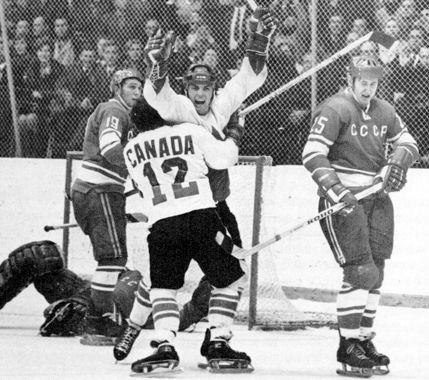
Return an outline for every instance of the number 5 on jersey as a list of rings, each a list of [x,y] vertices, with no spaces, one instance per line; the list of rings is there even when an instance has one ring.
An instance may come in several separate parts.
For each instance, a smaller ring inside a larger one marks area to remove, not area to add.
[[[310,133],[314,133],[321,134],[323,131],[326,125],[325,124],[328,120],[328,118],[321,116],[320,117],[316,117],[315,119],[312,127]]]

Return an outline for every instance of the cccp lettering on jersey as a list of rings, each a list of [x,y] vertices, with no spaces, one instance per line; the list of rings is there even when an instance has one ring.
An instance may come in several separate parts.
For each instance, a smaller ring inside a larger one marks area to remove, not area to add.
[[[360,136],[365,137],[371,134],[376,137],[380,137],[384,136],[387,132],[387,126],[385,125],[379,127],[376,125],[368,125],[364,124],[359,126],[352,124],[350,128],[352,137],[353,136]]]
[[[133,167],[142,162],[154,158],[163,158],[167,156],[186,155],[195,153],[192,137],[191,135],[186,135],[184,136],[172,136],[164,138],[135,142],[126,152],[127,158],[132,166]]]

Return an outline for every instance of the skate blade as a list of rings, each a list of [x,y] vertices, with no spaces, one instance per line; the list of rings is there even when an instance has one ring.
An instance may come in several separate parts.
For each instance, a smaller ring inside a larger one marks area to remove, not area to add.
[[[216,373],[228,373],[232,374],[245,373],[249,373],[254,371],[254,367],[247,361],[241,360],[217,359],[213,359],[208,361],[206,368],[207,368],[209,372]]]
[[[373,374],[376,375],[387,375],[390,371],[387,365],[385,366],[377,366],[373,368]]]
[[[137,372],[132,369],[130,376],[135,377],[152,377],[156,378],[157,377],[161,378],[175,375],[183,371],[184,368],[178,367],[179,362],[176,360],[169,360],[165,361],[157,361],[144,363],[139,366],[139,369],[142,371]]]
[[[347,365],[343,363],[341,369],[337,369],[336,373],[339,375],[349,377],[370,378],[373,374],[373,369],[371,368],[360,368],[348,366]]]
[[[117,338],[115,337],[108,337],[101,335],[85,335],[80,339],[80,343],[83,345],[94,346],[115,346]]]

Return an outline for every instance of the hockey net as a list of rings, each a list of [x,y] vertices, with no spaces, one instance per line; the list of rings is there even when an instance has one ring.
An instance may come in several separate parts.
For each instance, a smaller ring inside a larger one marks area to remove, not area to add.
[[[307,326],[316,327],[324,326],[333,324],[333,317],[322,313],[304,312],[300,311],[289,301],[284,292],[277,273],[275,260],[269,251],[262,255],[256,254],[246,260],[249,271],[249,286],[245,289],[238,307],[236,321],[247,324],[249,329],[257,327],[263,329],[290,330],[303,328]],[[228,205],[237,218],[244,246],[249,247],[259,243],[261,234],[263,209],[263,183],[269,173],[265,168],[272,165],[272,158],[265,156],[240,156],[238,165],[230,169],[231,187],[231,195],[228,199]],[[96,264],[92,254],[92,248],[88,237],[83,234],[79,228],[71,228],[63,230],[63,248],[66,264],[70,269],[80,274],[89,276],[94,272]],[[147,228],[145,223],[129,223],[127,227],[127,242],[129,257],[127,265],[131,268],[140,270],[148,281],[149,277],[149,262],[146,244]],[[185,285],[178,293],[178,300],[183,303],[188,300],[203,274],[196,264],[192,263],[186,277]],[[69,195],[71,185],[82,160],[82,152],[67,152],[65,187],[65,193]],[[135,195],[127,198],[127,213],[144,212],[139,207],[139,196]],[[75,222],[70,201],[65,196],[63,223]]]

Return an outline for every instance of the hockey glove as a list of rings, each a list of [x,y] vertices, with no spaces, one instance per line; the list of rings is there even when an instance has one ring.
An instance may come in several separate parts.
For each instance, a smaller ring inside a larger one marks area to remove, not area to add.
[[[244,134],[244,118],[240,118],[237,111],[236,110],[231,116],[226,126],[223,131],[226,137],[232,139],[238,147],[240,147],[243,134]]]
[[[267,58],[269,42],[276,28],[276,22],[269,9],[270,8],[257,7],[249,22],[250,33],[247,41],[246,54],[253,69],[256,74],[259,74],[262,70],[265,64]]]
[[[170,31],[166,34],[159,28],[154,36],[150,37],[144,50],[145,59],[147,66],[146,76],[155,86],[157,81],[163,81],[168,72],[168,61],[172,53],[172,51],[176,38],[175,31]]]
[[[86,310],[87,310],[87,303],[84,302],[77,297],[72,297],[70,298],[57,301],[48,306],[44,311],[45,321],[40,328],[40,335],[47,337],[52,335],[59,336],[71,336],[83,334],[83,322]]]
[[[384,166],[381,170],[376,176],[374,182],[383,181],[383,190],[386,192],[391,192],[400,191],[405,185],[407,181],[406,178],[406,172],[403,168],[398,165],[394,164],[389,164]]]
[[[346,187],[341,183],[338,177],[334,172],[330,172],[329,174],[325,174],[316,179],[322,194],[331,204],[335,204],[340,202],[344,202],[347,206],[339,213],[345,215],[353,211],[353,210],[358,203],[358,201],[354,194]]]
[[[417,158],[418,160],[418,149],[416,145],[412,144],[405,144],[397,147],[389,159],[388,164],[384,166],[376,176],[375,182],[382,180],[383,184],[383,188],[385,192],[391,192],[400,191],[405,185],[407,181],[406,176],[408,169]]]

